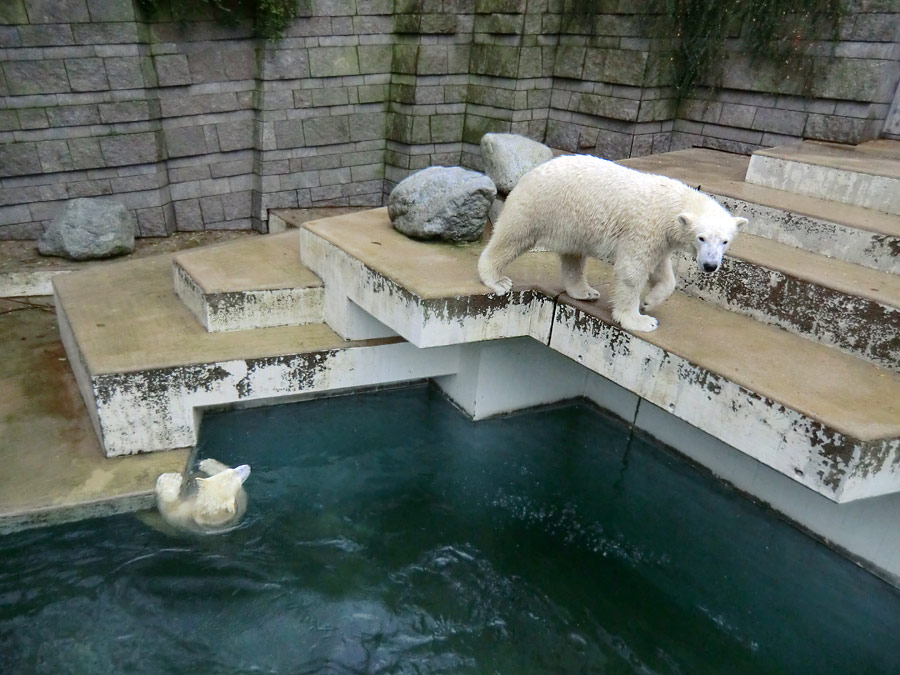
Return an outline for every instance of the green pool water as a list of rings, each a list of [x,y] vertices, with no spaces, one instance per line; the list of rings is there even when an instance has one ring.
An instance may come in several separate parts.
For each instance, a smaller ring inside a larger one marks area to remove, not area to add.
[[[209,415],[204,420],[199,455],[252,465],[248,516],[238,530],[212,537],[172,537],[149,527],[131,515],[0,536],[0,673],[29,673],[874,673],[900,673],[900,593],[658,446],[584,403],[572,403],[473,424],[430,387],[411,388]]]

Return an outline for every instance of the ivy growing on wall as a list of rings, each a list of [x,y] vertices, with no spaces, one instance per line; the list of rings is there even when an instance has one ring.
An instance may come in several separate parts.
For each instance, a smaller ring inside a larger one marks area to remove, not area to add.
[[[252,24],[254,33],[258,37],[277,40],[283,36],[298,12],[298,0],[138,0],[139,5],[149,19],[170,18],[175,21],[183,22],[196,19],[211,18],[227,25],[236,25],[247,22]]]
[[[726,40],[740,36],[743,52],[757,65],[763,60],[786,80],[794,78],[807,88],[815,74],[816,62],[810,55],[818,43],[837,39],[839,26],[844,14],[844,0],[666,0],[665,20],[658,23],[657,34],[668,25],[677,41],[675,87],[680,99],[686,96],[702,83],[713,84],[721,80],[726,53]]]
[[[740,38],[739,51],[748,56],[755,65],[763,63],[787,80],[795,79],[807,87],[816,73],[816,62],[811,53],[826,42],[836,40],[847,0],[651,0],[637,4],[647,20],[644,37],[672,44],[674,65],[673,84],[678,99],[687,98],[701,83],[715,87],[721,80],[728,53],[728,40]],[[564,0],[561,27],[563,33],[596,35],[598,16],[607,12],[616,13],[623,4],[602,0]]]

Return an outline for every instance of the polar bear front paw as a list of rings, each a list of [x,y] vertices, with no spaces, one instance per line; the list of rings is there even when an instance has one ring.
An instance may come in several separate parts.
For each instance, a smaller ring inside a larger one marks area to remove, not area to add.
[[[597,300],[600,296],[600,292],[592,287],[586,285],[582,288],[567,290],[567,294],[572,298],[577,300],[590,301]]]
[[[215,475],[230,468],[226,465],[212,458],[205,458],[199,462],[198,466],[199,470],[209,476]]]
[[[502,277],[494,283],[485,283],[496,295],[506,295],[512,290],[512,280],[508,277]]]
[[[623,329],[636,332],[653,332],[658,326],[658,320],[652,316],[639,315],[621,320],[620,324]]]

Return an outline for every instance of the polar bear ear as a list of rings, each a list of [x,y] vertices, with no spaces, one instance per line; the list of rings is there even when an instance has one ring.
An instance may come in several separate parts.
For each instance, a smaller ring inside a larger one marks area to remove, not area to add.
[[[677,220],[686,230],[691,228],[695,221],[695,217],[693,214],[686,212],[682,212],[677,215]]]
[[[735,226],[739,228],[743,227],[744,226],[749,223],[748,219],[741,217],[736,217],[735,219],[734,217]]]

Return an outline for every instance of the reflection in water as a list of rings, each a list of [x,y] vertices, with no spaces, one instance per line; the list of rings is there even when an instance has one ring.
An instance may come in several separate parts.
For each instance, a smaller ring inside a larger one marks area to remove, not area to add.
[[[473,424],[430,388],[415,388],[212,415],[205,420],[200,455],[253,466],[247,519],[236,531],[215,537],[172,538],[128,515],[0,537],[0,645],[5,673],[632,673],[899,673],[900,594],[646,440],[636,437],[589,406],[576,403]]]

